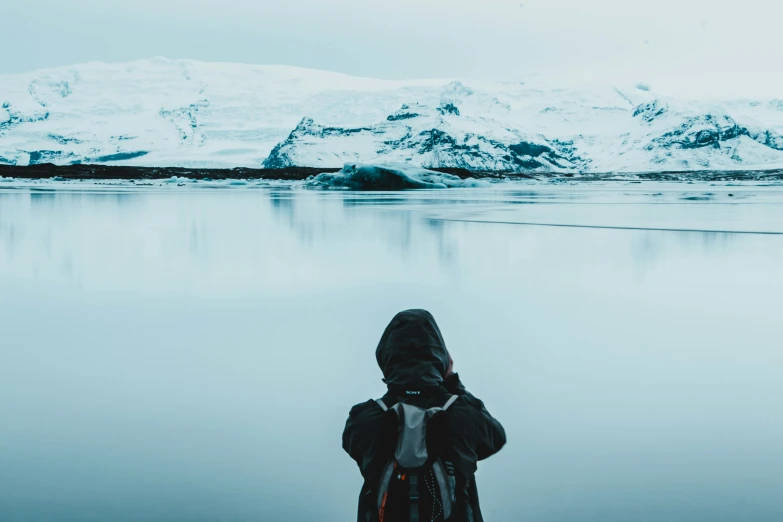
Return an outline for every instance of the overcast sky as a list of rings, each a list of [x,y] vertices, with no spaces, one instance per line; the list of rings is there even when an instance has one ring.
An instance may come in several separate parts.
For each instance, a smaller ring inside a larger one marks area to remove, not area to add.
[[[783,2],[771,0],[293,0],[0,0],[0,18],[3,22],[0,73],[11,73],[96,60],[118,62],[154,56],[263,64],[287,64],[382,78],[518,78],[535,73],[555,78],[625,84],[645,81],[657,90],[696,95],[751,95],[783,97],[783,44],[780,38]]]

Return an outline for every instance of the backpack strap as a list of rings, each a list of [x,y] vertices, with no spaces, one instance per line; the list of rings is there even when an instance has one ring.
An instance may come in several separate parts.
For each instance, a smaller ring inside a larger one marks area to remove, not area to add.
[[[376,399],[375,401],[381,408],[384,412],[389,410],[387,406],[383,401],[382,399]]]
[[[445,411],[457,400],[459,396],[457,395],[452,395],[447,401],[442,408],[444,412]]]
[[[409,507],[410,509],[409,522],[419,522],[419,501],[418,478],[417,474],[409,474],[408,478],[409,482]]]

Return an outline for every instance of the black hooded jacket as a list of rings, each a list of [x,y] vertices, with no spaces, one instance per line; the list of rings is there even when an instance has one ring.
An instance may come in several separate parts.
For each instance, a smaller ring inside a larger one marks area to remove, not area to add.
[[[449,522],[483,522],[474,475],[478,462],[498,452],[506,442],[504,429],[488,412],[481,401],[466,391],[456,374],[446,377],[450,364],[450,357],[439,329],[432,315],[425,310],[407,310],[396,315],[386,329],[376,351],[376,358],[389,390],[382,400],[390,407],[402,400],[423,408],[442,406],[451,395],[458,395],[457,399],[449,409],[431,420],[428,429],[427,444],[432,453],[454,463],[457,474],[457,500],[455,512]],[[384,412],[373,399],[351,408],[343,435],[343,449],[357,462],[365,481],[359,499],[358,522],[377,522],[378,514],[373,500],[383,467],[394,455],[397,433],[397,421],[393,412]]]

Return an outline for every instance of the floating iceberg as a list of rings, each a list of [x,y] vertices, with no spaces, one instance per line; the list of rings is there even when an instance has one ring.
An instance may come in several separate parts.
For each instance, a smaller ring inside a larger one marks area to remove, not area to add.
[[[163,180],[166,183],[180,184],[193,182],[194,180],[191,179],[187,177],[183,177],[174,175],[170,178]]]
[[[323,173],[308,179],[303,185],[310,187],[317,187],[329,189],[358,190],[394,190],[417,189],[435,189],[477,187],[484,187],[489,186],[488,182],[471,178],[462,179],[457,176],[408,165],[400,165],[346,164],[342,170],[334,173]]]

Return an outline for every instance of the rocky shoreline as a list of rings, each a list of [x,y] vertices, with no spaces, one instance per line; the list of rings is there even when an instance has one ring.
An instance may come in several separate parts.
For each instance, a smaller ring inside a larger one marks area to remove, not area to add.
[[[323,172],[338,172],[340,168],[289,167],[281,168],[245,168],[221,169],[170,167],[140,167],[87,164],[65,165],[38,164],[27,166],[0,165],[0,177],[23,179],[101,180],[145,180],[166,179],[174,176],[198,180],[261,179],[291,181],[301,181]],[[430,170],[455,175],[463,179],[471,178],[482,179],[550,180],[569,179],[584,181],[636,180],[657,181],[783,181],[783,169],[725,171],[721,170],[626,173],[598,173],[578,174],[547,172],[521,173],[515,172],[470,170],[457,168],[438,168]]]

